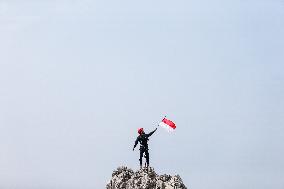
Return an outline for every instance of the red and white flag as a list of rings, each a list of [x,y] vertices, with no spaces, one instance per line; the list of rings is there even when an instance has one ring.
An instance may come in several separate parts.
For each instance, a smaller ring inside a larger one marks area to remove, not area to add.
[[[176,128],[175,122],[174,124],[171,120],[164,118],[163,119],[159,124],[159,126],[163,127],[164,128],[169,132],[171,132],[175,130]]]

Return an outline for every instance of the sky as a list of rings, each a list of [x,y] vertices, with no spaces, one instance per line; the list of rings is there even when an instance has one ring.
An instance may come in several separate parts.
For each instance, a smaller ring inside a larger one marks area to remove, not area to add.
[[[284,0],[278,0],[197,0],[116,1],[70,0],[0,0],[0,189],[95,189],[104,188],[111,176],[112,171],[122,164],[136,170],[139,166],[139,150],[131,151],[137,136],[137,128],[142,127],[148,132],[152,131],[165,115],[177,124],[175,133],[167,133],[160,127],[149,141],[150,155],[150,163],[158,174],[179,174],[187,186],[194,189],[240,189],[265,188],[284,189],[284,161],[284,97]]]

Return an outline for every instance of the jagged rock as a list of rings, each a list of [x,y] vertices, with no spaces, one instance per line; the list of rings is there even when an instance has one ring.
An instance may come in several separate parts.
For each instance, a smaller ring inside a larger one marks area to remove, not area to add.
[[[131,169],[128,168],[124,166],[122,166],[117,168],[117,170],[113,171],[111,180],[109,182],[106,187],[106,189],[186,189],[188,188],[184,185],[182,180],[180,176],[178,175],[173,176],[164,174],[165,175],[160,175],[156,174],[156,173],[152,167],[146,168],[141,169],[135,172]]]

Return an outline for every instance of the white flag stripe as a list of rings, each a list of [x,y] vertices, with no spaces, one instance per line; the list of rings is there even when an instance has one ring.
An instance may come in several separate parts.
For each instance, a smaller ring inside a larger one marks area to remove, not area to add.
[[[174,130],[174,129],[163,122],[160,122],[159,125],[160,126],[167,130],[169,132],[173,132]]]

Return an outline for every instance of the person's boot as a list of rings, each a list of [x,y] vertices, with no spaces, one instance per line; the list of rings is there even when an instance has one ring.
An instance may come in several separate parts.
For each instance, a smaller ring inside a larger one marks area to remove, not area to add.
[[[147,171],[148,174],[149,170],[149,166],[146,162],[145,167]]]
[[[142,169],[142,165],[140,165],[140,171]]]

